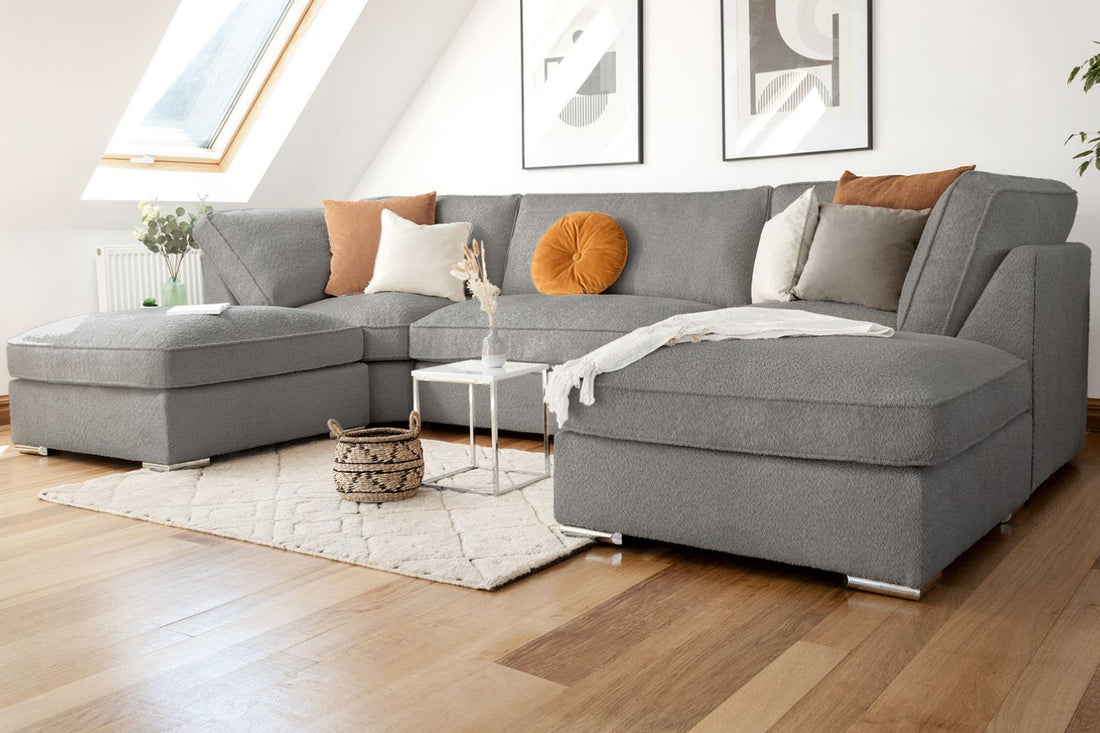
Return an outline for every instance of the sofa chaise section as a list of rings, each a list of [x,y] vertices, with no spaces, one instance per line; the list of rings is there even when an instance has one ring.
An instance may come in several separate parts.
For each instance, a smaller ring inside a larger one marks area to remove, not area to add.
[[[13,418],[12,437],[16,445],[96,454],[138,461],[159,467],[176,466],[243,449],[324,433],[329,417],[351,425],[365,422],[369,412],[368,369],[362,362],[362,331],[328,316],[299,309],[245,306],[232,308],[220,316],[167,316],[164,308],[80,316],[29,331],[7,343]]]
[[[1030,410],[1028,365],[1020,359],[985,344],[931,335],[898,333],[893,338],[825,337],[707,342],[663,348],[629,367],[597,377],[595,405],[580,405],[573,393],[568,431],[599,437],[731,452],[892,466],[933,466],[950,460]]]
[[[866,319],[897,326],[893,340],[788,339],[767,344],[704,344],[665,350],[628,369],[596,378],[596,405],[578,406],[556,441],[555,514],[563,524],[681,543],[837,571],[861,585],[913,597],[949,563],[1020,505],[1050,473],[1072,458],[1083,443],[1088,326],[1089,252],[1084,245],[1065,243],[1076,211],[1076,193],[1060,182],[972,172],[962,175],[934,206],[906,278],[895,322],[870,314]],[[832,197],[832,182],[777,187],[770,200],[774,214],[812,184],[823,201]],[[820,310],[819,304],[796,303],[777,306]]]

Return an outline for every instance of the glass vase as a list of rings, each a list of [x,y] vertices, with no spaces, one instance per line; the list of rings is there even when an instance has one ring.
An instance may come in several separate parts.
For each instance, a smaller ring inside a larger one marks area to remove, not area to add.
[[[503,338],[500,337],[495,327],[489,329],[488,335],[482,341],[481,355],[483,367],[489,369],[501,368],[506,364],[506,346]]]
[[[170,279],[162,285],[160,305],[166,306],[187,305],[187,291],[185,283],[177,279]]]

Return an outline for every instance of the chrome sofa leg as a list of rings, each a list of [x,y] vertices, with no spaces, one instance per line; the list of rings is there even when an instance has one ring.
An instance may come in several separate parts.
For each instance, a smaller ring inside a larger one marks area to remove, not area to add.
[[[846,575],[846,585],[851,588],[867,592],[910,600],[919,600],[942,576],[938,574],[921,587],[917,588],[864,578],[856,576]]]
[[[16,444],[13,446],[15,450],[21,453],[33,455],[46,456],[49,454],[48,448],[45,446],[33,446]]]
[[[562,524],[558,526],[563,535],[574,537],[592,539],[600,541],[609,542],[615,545],[623,545],[622,533],[616,532],[606,532],[571,526]]]
[[[210,465],[211,459],[209,458],[200,459],[172,464],[161,464],[146,462],[142,462],[142,468],[160,472],[164,472],[200,468]]]

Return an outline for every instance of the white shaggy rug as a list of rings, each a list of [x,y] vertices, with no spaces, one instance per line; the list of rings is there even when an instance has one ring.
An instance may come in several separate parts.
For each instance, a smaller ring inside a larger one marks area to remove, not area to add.
[[[551,478],[498,497],[424,488],[408,500],[375,504],[359,504],[341,499],[331,478],[335,441],[320,439],[253,451],[219,459],[206,468],[163,473],[143,469],[44,490],[39,495],[43,500],[189,529],[392,572],[490,591],[568,556],[592,542],[561,535],[553,518]],[[467,464],[469,446],[424,440],[425,475],[435,475]],[[501,467],[541,470],[543,455],[513,450],[501,450]],[[468,480],[488,480],[488,471],[465,475]],[[481,465],[489,463],[486,449],[481,449]]]

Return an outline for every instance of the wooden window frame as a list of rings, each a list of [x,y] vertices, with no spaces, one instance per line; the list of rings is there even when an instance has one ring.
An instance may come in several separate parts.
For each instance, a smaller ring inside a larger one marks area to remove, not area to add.
[[[217,173],[227,171],[270,96],[273,92],[301,41],[304,37],[325,0],[308,0],[295,25],[251,102],[246,112],[237,124],[221,156],[216,159],[169,155],[163,156],[155,155],[152,163],[134,162],[133,158],[144,157],[139,154],[103,154],[99,166],[135,170],[162,170]]]

